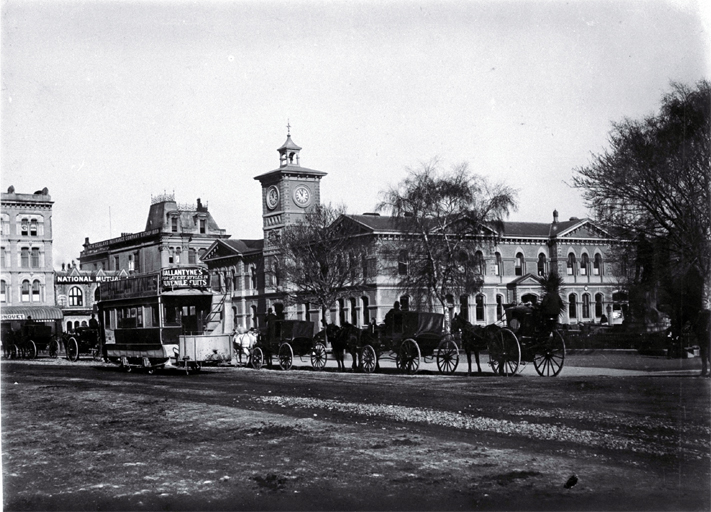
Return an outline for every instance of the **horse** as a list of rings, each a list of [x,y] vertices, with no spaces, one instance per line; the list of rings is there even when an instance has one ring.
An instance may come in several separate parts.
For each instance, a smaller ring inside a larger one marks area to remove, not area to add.
[[[245,362],[249,360],[251,350],[257,342],[257,335],[254,331],[248,330],[244,330],[242,327],[233,331],[233,344],[234,350],[240,364],[242,363],[242,357],[245,356]]]
[[[479,352],[488,345],[486,342],[490,334],[489,326],[485,327],[474,325],[465,319],[455,314],[452,320],[451,327],[452,332],[461,332],[462,345],[467,355],[468,367],[468,376],[471,376],[472,370],[472,364],[471,355],[474,354],[478,373],[482,373],[480,362]]]
[[[348,322],[344,322],[338,334],[338,344],[348,351],[352,358],[352,371],[358,371],[362,369],[362,363],[360,355],[361,343],[361,336],[362,330],[356,326]]]
[[[326,328],[318,333],[315,338],[321,341],[325,344],[327,340],[331,345],[331,352],[338,365],[338,371],[345,371],[344,358],[345,351],[347,347],[344,339],[341,334],[342,328],[334,324],[326,324]]]

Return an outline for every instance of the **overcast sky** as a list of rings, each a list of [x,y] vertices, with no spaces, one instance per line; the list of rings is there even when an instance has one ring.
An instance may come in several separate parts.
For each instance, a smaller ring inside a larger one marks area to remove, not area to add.
[[[78,258],[85,236],[93,242],[144,230],[152,195],[173,191],[179,203],[194,203],[199,196],[219,225],[235,238],[261,238],[260,184],[252,178],[279,167],[277,149],[285,140],[288,120],[294,142],[301,146],[301,165],[329,173],[321,183],[322,201],[346,205],[350,213],[373,211],[380,191],[404,178],[407,169],[437,156],[448,166],[467,161],[472,171],[519,189],[519,208],[509,220],[549,222],[556,207],[563,218],[588,216],[579,192],[568,187],[575,168],[588,164],[592,153],[604,151],[611,122],[653,114],[672,80],[691,85],[710,74],[708,13],[703,1],[477,1],[345,2],[331,1],[229,2],[60,1],[3,1],[2,6],[2,190],[13,184],[17,192],[30,193],[47,186],[54,201],[54,267]]]

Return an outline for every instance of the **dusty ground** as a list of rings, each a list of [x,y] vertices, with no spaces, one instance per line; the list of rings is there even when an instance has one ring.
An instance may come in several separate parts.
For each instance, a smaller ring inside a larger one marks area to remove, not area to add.
[[[487,373],[481,376],[423,374],[414,376],[317,373],[301,368],[291,372],[222,368],[208,369],[197,375],[124,373],[111,366],[90,362],[70,364],[61,360],[2,362],[2,438],[4,510],[555,510],[710,510],[711,444],[710,380],[687,376],[608,377],[591,374],[550,379],[535,377],[500,378]],[[620,368],[674,369],[693,368],[695,363],[630,356],[605,363]],[[564,487],[573,474],[578,478],[574,487]],[[580,355],[590,365],[596,357]]]

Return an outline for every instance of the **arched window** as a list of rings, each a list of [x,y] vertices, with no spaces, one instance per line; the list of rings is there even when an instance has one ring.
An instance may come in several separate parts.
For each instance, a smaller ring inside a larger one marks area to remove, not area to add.
[[[584,253],[581,255],[580,268],[580,275],[584,276],[588,274],[589,259],[588,254]]]
[[[568,311],[568,315],[570,319],[574,319],[577,318],[577,299],[576,294],[571,294],[568,296],[569,304]]]
[[[0,284],[0,302],[4,302],[3,303],[7,302],[7,286],[5,281],[1,279]]]
[[[256,291],[258,282],[257,275],[257,271],[256,266],[252,265],[250,267],[250,279],[251,289]]]
[[[94,294],[94,300],[97,304],[101,299],[101,287],[99,286],[96,287]]]
[[[587,319],[590,318],[590,295],[588,294],[583,294],[582,299],[582,315],[583,319]]]
[[[602,258],[600,253],[596,253],[594,257],[593,268],[593,275],[601,275],[602,273]]]
[[[28,280],[24,280],[21,285],[21,301],[24,302],[29,302],[30,300],[30,283]]]
[[[538,303],[538,297],[537,295],[532,293],[527,293],[529,294],[525,294],[521,297],[521,301],[524,303],[530,303],[534,305]]]
[[[357,304],[356,298],[350,298],[349,303],[350,301],[350,323],[357,326],[358,325]]]
[[[520,252],[516,254],[515,261],[515,275],[518,276],[522,276],[524,272],[524,257],[523,253]]]
[[[571,252],[568,256],[567,261],[567,275],[574,275],[575,269],[576,259],[575,254]]]
[[[542,253],[540,253],[538,257],[537,268],[538,277],[539,276],[545,276],[546,274],[546,265],[547,267],[546,255]]]
[[[501,320],[504,314],[504,297],[501,295],[497,295],[496,298],[496,312],[497,320]]]
[[[40,302],[41,300],[41,288],[40,281],[38,280],[34,280],[32,284],[32,302]]]
[[[30,222],[30,236],[38,236],[38,223],[36,219],[32,219]]]
[[[74,286],[69,291],[69,306],[83,306],[83,294],[82,290],[78,287]]]
[[[73,328],[73,325],[71,321],[68,321],[66,325],[66,331],[67,333],[72,332]]]
[[[407,250],[400,250],[398,257],[398,275],[408,275],[409,267],[409,258]]]
[[[32,248],[31,251],[31,268],[40,268],[40,249],[38,248]]]
[[[495,254],[495,275],[500,276],[504,275],[503,274],[503,265],[501,253],[497,252]]]
[[[469,321],[469,295],[461,295],[460,298],[460,311],[459,316],[465,320]]]
[[[364,326],[367,326],[370,322],[369,300],[367,296],[361,297],[362,318]]]
[[[485,262],[482,251],[478,250],[475,254],[474,259],[474,267],[475,273],[481,275],[485,275]]]
[[[599,318],[602,317],[603,313],[603,296],[600,292],[595,295],[595,317]]]
[[[21,220],[21,235],[26,237],[29,233],[29,219],[25,218]]]
[[[485,310],[484,295],[478,294],[475,299],[476,303],[476,321],[485,321]]]

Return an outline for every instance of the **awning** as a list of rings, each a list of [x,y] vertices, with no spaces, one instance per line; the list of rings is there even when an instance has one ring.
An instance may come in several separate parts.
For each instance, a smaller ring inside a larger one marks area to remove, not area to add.
[[[207,296],[214,295],[212,291],[207,290],[193,289],[178,289],[174,290],[166,291],[161,292],[161,295],[166,296]]]
[[[8,306],[2,308],[0,311],[0,316],[2,321],[16,320],[25,320],[30,317],[34,320],[40,321],[53,320],[63,320],[63,313],[61,309],[55,307],[25,306]]]

